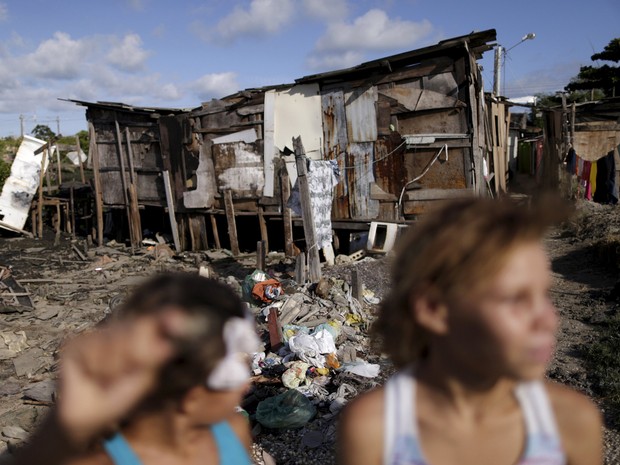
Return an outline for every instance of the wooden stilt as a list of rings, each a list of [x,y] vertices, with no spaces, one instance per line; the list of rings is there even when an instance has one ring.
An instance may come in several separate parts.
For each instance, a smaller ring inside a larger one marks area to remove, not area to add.
[[[236,223],[233,203],[231,190],[227,189],[225,192],[225,207],[228,227],[228,231],[231,247],[231,251],[234,257],[240,255],[240,251],[238,241]]]
[[[42,219],[43,211],[43,182],[45,167],[45,162],[47,155],[47,148],[41,155],[40,175],[39,184],[39,191],[37,209],[37,237],[42,239],[43,229],[43,223]]]
[[[138,188],[137,179],[134,168],[133,157],[133,151],[131,146],[131,142],[129,129],[127,126],[125,130],[127,150],[127,154],[129,165],[130,180],[129,189],[129,196],[131,216],[132,225],[134,232],[135,239],[137,248],[141,245],[142,239],[142,233],[141,222],[138,199]]]
[[[176,220],[174,202],[172,196],[171,186],[170,179],[170,175],[168,171],[162,171],[162,175],[163,179],[169,216],[174,243],[176,252],[180,252],[182,250],[180,245],[179,236],[178,226]]]
[[[284,170],[281,175],[281,205],[283,216],[284,238],[285,255],[291,257],[294,255],[293,244],[293,235],[291,211],[287,206],[287,203],[290,196],[290,183],[288,173]]]
[[[265,242],[263,241],[258,241],[257,243],[256,254],[256,268],[260,270],[265,270],[265,263],[266,255]]]
[[[79,138],[76,134],[76,148],[78,156],[79,167],[80,171],[80,178],[82,183],[84,184],[86,183],[83,165],[83,162],[81,156],[81,147],[79,139]]]
[[[96,225],[96,239],[99,246],[103,246],[103,201],[101,183],[98,149],[96,139],[96,135],[93,124],[89,122],[89,152],[92,160],[95,195]]]
[[[212,231],[214,238],[215,248],[217,249],[221,249],[221,245],[218,231],[217,226],[217,222],[214,214],[210,214],[210,219],[211,223]]]
[[[258,208],[258,216],[260,229],[261,239],[264,243],[264,252],[267,253],[269,252],[269,244],[267,227],[264,215],[264,207],[260,206]]]

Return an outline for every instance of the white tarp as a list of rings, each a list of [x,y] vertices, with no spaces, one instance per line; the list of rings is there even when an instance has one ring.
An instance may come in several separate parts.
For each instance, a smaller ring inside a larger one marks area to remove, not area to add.
[[[80,159],[83,165],[87,160],[87,156],[80,148],[79,155],[79,159],[78,156],[78,152],[76,151],[69,151],[66,155],[66,157],[70,160],[73,165],[78,166],[80,165],[80,160],[79,162]]]
[[[47,150],[34,156],[35,151],[44,145],[45,141],[25,135],[12,164],[10,176],[5,182],[0,195],[0,221],[14,228],[23,229],[26,222],[34,195],[37,191],[41,174],[41,165],[42,157],[47,154]],[[49,157],[45,157],[44,173],[49,161]]]

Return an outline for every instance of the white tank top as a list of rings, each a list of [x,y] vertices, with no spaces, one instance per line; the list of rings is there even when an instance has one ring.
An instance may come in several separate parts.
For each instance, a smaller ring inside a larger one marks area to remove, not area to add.
[[[416,419],[417,415],[414,402],[416,382],[411,370],[405,370],[391,377],[385,385],[385,398],[386,412],[385,417],[384,456],[383,461],[384,465],[429,465],[423,456],[420,444]],[[515,393],[524,415],[526,427],[526,446],[524,452],[516,465],[566,465],[566,457],[562,450],[553,411],[542,381],[536,381],[518,384]]]

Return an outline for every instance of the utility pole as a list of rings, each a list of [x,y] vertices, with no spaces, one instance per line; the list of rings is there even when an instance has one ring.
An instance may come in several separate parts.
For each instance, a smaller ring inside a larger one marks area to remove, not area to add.
[[[499,44],[495,47],[494,62],[494,78],[493,93],[497,98],[500,94],[500,87],[501,67],[502,55],[503,47]]]
[[[20,137],[23,138],[24,136],[24,115],[22,114],[19,115],[20,123]]]
[[[60,120],[59,116],[56,117],[57,129],[57,136],[59,136],[61,135],[60,128]]]

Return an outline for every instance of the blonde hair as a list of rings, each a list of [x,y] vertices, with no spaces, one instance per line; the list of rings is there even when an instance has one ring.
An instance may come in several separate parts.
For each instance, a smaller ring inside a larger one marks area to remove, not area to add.
[[[556,201],[539,201],[534,208],[520,205],[512,201],[475,198],[469,198],[448,203],[428,214],[417,224],[412,225],[398,243],[392,274],[392,291],[382,304],[372,331],[373,339],[392,360],[399,369],[422,357],[427,347],[427,334],[415,321],[411,305],[413,299],[433,293],[445,302],[470,292],[485,282],[502,267],[508,256],[517,246],[540,240],[549,226],[567,216],[568,209]]]

